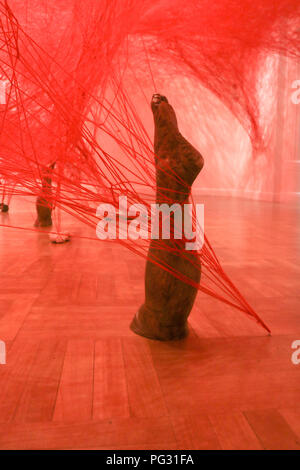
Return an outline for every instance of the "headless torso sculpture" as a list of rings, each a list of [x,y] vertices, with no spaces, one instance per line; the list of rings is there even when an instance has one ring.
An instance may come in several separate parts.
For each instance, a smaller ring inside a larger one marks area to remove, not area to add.
[[[45,170],[43,170],[42,175],[42,195],[37,198],[36,203],[37,218],[34,225],[36,227],[52,227],[52,204],[51,200],[52,196],[52,172],[55,166],[55,162]]]
[[[193,251],[187,251],[185,247],[185,240],[175,239],[171,236],[169,240],[151,240],[146,267],[145,286],[145,302],[140,308],[131,324],[131,329],[136,333],[151,339],[164,340],[180,339],[188,334],[187,319],[195,300],[197,292],[196,288],[182,281],[149,260],[155,260],[160,264],[165,265],[186,278],[197,284],[200,282],[201,267],[199,256]],[[188,203],[192,184],[203,167],[204,162],[201,154],[179,133],[175,112],[164,96],[157,94],[153,96],[151,106],[154,117],[155,130],[154,145],[156,169],[156,182],[157,186],[156,203],[171,205],[175,203],[182,205]]]

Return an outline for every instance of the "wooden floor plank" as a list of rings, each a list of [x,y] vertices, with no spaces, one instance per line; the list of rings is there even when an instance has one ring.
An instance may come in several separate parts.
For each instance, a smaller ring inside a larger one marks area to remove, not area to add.
[[[71,339],[75,338],[80,339],[100,339],[112,337],[134,336],[128,326],[132,317],[132,310],[127,307],[104,307],[100,305],[88,306],[81,306],[69,304],[68,307],[64,306],[34,306],[31,310],[26,322],[19,332],[20,339],[29,337],[42,340],[49,338]]]
[[[150,417],[155,416],[160,417],[168,414],[160,384],[157,375],[147,343],[146,339],[140,341],[140,338],[131,340],[123,339],[123,344],[125,368],[127,381],[130,411],[131,416],[136,417]]]
[[[300,442],[300,407],[295,407],[297,408],[283,408],[279,410],[279,412],[283,417],[293,431],[297,436],[298,438],[298,442]]]
[[[13,420],[17,422],[36,422],[51,421],[53,414],[61,376],[66,346],[65,342],[60,340],[52,340],[40,343],[30,369],[27,380],[23,385],[23,392],[20,398],[14,415]]]
[[[209,420],[208,416],[199,414],[191,415],[183,415],[179,412],[171,416],[172,424],[177,441],[178,449],[185,450],[219,450],[221,447],[217,436]]]
[[[167,417],[140,419],[136,418],[107,420],[98,422],[64,424],[56,423],[30,423],[18,424],[6,423],[5,426],[0,425],[0,449],[62,449],[107,448],[129,447],[133,449],[138,449],[143,446],[150,446],[154,449],[162,443],[166,444],[167,448],[175,444],[175,438],[170,421]]]
[[[0,337],[2,341],[13,341],[22,326],[30,311],[37,297],[33,295],[23,295],[13,296],[9,295],[9,298],[11,298],[11,304],[9,308],[2,310],[2,314],[0,318]]]
[[[293,431],[283,416],[277,410],[271,409],[267,409],[265,410],[257,410],[245,412],[245,415],[252,428],[266,450],[300,450],[300,438]]]
[[[107,340],[97,340],[95,348],[94,392],[93,411],[93,419],[98,420],[121,417],[125,418],[130,416],[126,376],[121,339],[109,339]]]
[[[233,412],[228,411],[227,413],[209,415],[210,422],[211,422],[215,431],[221,446],[222,450],[261,450],[263,448],[257,437],[242,412],[239,411]]]
[[[262,338],[232,338],[202,339],[191,348],[186,350],[173,348],[160,355],[157,348],[153,356],[154,365],[157,372],[169,412],[181,408],[184,402],[185,411],[190,414],[197,412],[206,413],[223,413],[230,409],[231,411],[253,409],[276,408],[283,407],[287,402],[296,407],[298,402],[300,390],[299,374],[297,368],[291,362],[291,349],[292,337]],[[184,396],[188,396],[190,400],[184,400]]]
[[[92,416],[93,390],[94,351],[94,342],[91,340],[70,340],[68,343],[64,361],[63,368],[54,411],[53,421],[66,422],[78,422],[90,420]]]
[[[39,344],[32,341],[20,341],[18,340],[13,343],[7,354],[6,363],[5,365],[0,366],[0,423],[4,422],[8,422],[12,420],[16,411],[19,401],[23,395],[25,386],[30,377],[30,373],[32,365],[37,355]]]

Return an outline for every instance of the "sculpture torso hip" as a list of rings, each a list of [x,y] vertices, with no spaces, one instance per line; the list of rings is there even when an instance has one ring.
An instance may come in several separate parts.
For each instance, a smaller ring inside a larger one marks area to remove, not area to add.
[[[200,282],[201,267],[200,259],[195,251],[186,251],[184,239],[175,239],[171,224],[171,236],[169,240],[161,238],[161,232],[158,240],[151,240],[146,268],[145,285],[145,302],[139,310],[131,324],[131,328],[135,333],[152,339],[165,340],[179,339],[187,335],[187,319],[193,305],[197,292],[196,287],[182,281],[152,261],[155,261],[197,284]],[[182,205],[189,203],[190,188],[193,182],[203,167],[203,159],[201,155],[179,132],[175,113],[165,97],[154,94],[151,105],[154,117],[155,129],[154,147],[155,153],[157,193],[156,198],[157,204],[166,204],[171,207],[174,203]]]

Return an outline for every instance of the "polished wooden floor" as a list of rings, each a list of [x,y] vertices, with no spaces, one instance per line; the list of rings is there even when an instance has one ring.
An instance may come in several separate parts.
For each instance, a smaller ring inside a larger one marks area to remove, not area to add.
[[[0,365],[0,449],[300,449],[300,366],[291,362],[291,343],[300,338],[300,237],[299,206],[287,204],[275,204],[234,199],[206,197],[205,202],[206,232],[225,269],[273,332],[273,337],[266,336],[263,330],[244,315],[200,293],[190,318],[191,334],[186,340],[167,343],[152,341],[134,335],[127,327],[143,299],[144,261],[116,243],[85,240],[77,237],[91,234],[90,230],[68,216],[64,216],[65,228],[75,234],[70,244],[50,245],[47,235],[0,227],[0,339],[7,344],[7,365]],[[13,199],[9,214],[0,214],[1,223],[31,227],[35,218],[34,207]]]

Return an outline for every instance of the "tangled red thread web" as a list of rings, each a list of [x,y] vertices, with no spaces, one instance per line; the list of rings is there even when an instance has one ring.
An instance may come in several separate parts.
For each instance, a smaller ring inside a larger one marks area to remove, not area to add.
[[[299,59],[300,51],[300,8],[298,0],[191,0],[21,0],[0,1],[0,79],[5,82],[6,96],[5,103],[0,104],[0,172],[3,196],[43,196],[42,179],[49,166],[56,162],[52,175],[51,203],[55,208],[68,213],[95,229],[98,221],[95,210],[100,203],[117,204],[118,196],[125,195],[129,204],[142,203],[148,207],[155,200],[155,171],[152,137],[152,120],[149,103],[152,94],[157,91],[172,97],[171,101],[178,115],[183,117],[183,135],[193,121],[198,129],[209,119],[214,119],[222,106],[231,112],[247,132],[254,149],[265,148],[271,125],[271,117],[260,115],[261,101],[259,91],[268,61],[275,53]],[[223,270],[206,236],[200,253],[202,264],[202,279],[198,289],[240,310],[255,319],[269,331]],[[117,240],[133,252],[147,258],[148,241]],[[201,94],[199,90],[215,98],[216,107],[201,108]],[[155,263],[185,282],[193,282],[154,259]],[[195,143],[206,159],[214,157],[203,153],[200,139]],[[55,230],[60,231],[59,217]]]

